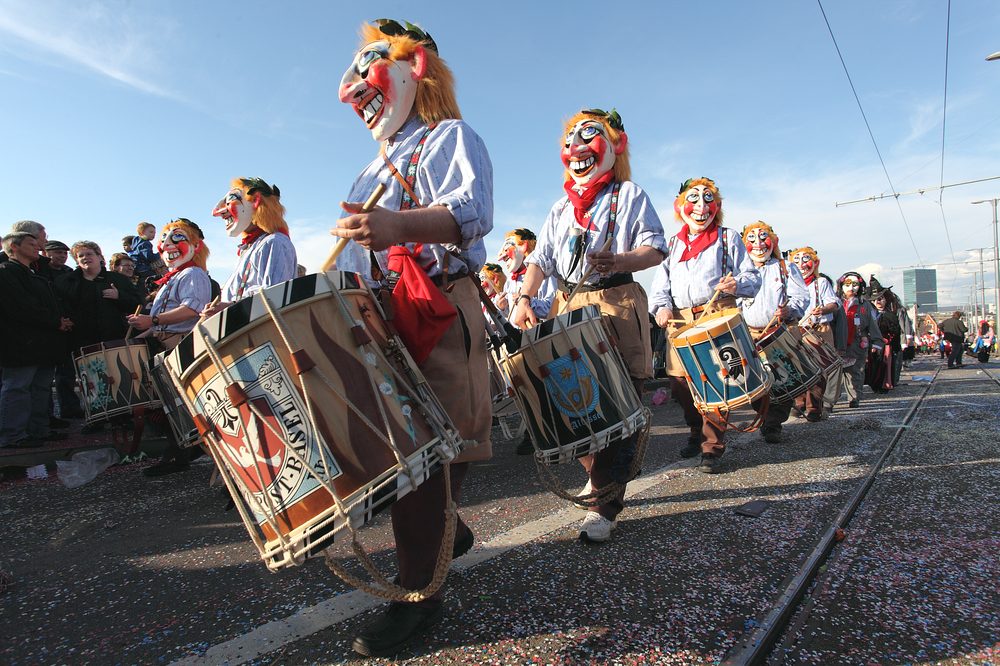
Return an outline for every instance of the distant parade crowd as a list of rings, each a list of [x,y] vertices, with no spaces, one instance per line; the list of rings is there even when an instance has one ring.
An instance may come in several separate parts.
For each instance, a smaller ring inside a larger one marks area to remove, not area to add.
[[[317,555],[336,533],[356,530],[382,508],[390,509],[398,566],[396,578],[360,582],[330,558],[328,565],[352,584],[393,602],[353,642],[360,655],[391,655],[440,619],[447,562],[471,549],[475,538],[456,510],[471,463],[492,457],[491,433],[498,404],[514,405],[526,428],[517,452],[534,455],[548,487],[585,510],[580,538],[596,544],[610,540],[650,438],[651,415],[642,398],[645,380],[665,376],[688,429],[678,451],[703,473],[725,472],[726,431],[758,431],[768,445],[784,441],[783,425],[794,411],[808,422],[825,420],[836,407],[857,408],[866,391],[891,391],[916,352],[940,353],[951,367],[962,367],[966,350],[987,359],[994,346],[994,330],[986,321],[970,332],[958,311],[931,330],[918,331],[892,287],[848,270],[835,279],[820,271],[820,252],[804,238],[783,253],[777,229],[762,220],[726,227],[721,189],[710,177],[689,177],[677,188],[669,234],[646,192],[631,179],[628,135],[618,110],[584,109],[568,117],[560,141],[565,186],[536,232],[522,227],[506,233],[498,256],[488,261],[484,240],[493,228],[493,168],[484,142],[460,116],[451,73],[429,33],[410,23],[382,20],[362,26],[360,47],[340,82],[340,99],[352,107],[380,148],[355,180],[332,235],[338,243],[320,272],[308,276],[300,266],[278,187],[260,178],[236,177],[211,213],[234,243],[238,266],[222,286],[207,275],[208,248],[201,227],[187,218],[172,219],[160,229],[144,221],[110,257],[96,243],[51,241],[38,221],[18,221],[4,237],[0,269],[0,448],[34,448],[62,437],[68,419],[85,418],[88,434],[125,420],[164,423],[169,445],[163,459],[143,472],[152,477],[183,471],[203,450],[211,454],[261,556],[272,570]],[[581,492],[571,492],[543,473],[547,466],[579,460],[589,479]],[[649,294],[633,277],[648,268],[655,272]]]

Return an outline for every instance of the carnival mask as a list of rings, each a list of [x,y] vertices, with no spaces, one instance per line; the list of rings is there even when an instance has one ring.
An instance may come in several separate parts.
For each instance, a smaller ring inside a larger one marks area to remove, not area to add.
[[[860,282],[856,279],[852,277],[848,277],[843,280],[842,285],[843,293],[848,297],[852,298],[857,296],[860,286]]]
[[[220,217],[225,223],[225,231],[228,236],[234,238],[241,236],[252,224],[253,214],[260,204],[260,195],[256,194],[249,196],[241,189],[233,188],[218,203],[212,213],[213,217]]]
[[[812,253],[805,251],[797,251],[792,255],[791,260],[799,269],[803,277],[808,277],[814,273],[816,264],[816,257]]]
[[[675,201],[675,211],[680,218],[688,227],[691,233],[699,233],[705,230],[715,219],[721,208],[721,201],[712,188],[704,184],[697,184],[684,191]]]
[[[200,241],[191,241],[183,230],[177,228],[165,230],[158,245],[158,250],[168,267],[172,269],[177,268],[191,261],[200,245]]]
[[[774,247],[774,240],[770,232],[766,229],[758,227],[747,230],[744,236],[744,242],[748,253],[755,262],[762,263],[766,262],[771,258]]]
[[[411,60],[395,61],[390,56],[390,45],[388,41],[376,41],[366,45],[358,51],[351,65],[344,74],[340,84],[339,97],[342,102],[350,104],[369,129],[375,141],[383,141],[393,136],[403,125],[411,114],[416,97],[418,81],[423,77],[426,65],[424,48],[420,45],[414,49]]]
[[[616,146],[607,135],[607,130],[601,122],[591,119],[584,119],[575,124],[566,136],[561,153],[562,161],[569,174],[578,186],[585,186],[599,178],[613,168],[616,158],[625,148],[625,139],[621,140]]]
[[[508,236],[504,241],[498,254],[498,260],[503,266],[507,273],[510,275],[516,272],[522,267],[526,254],[525,242],[521,241],[515,236]]]

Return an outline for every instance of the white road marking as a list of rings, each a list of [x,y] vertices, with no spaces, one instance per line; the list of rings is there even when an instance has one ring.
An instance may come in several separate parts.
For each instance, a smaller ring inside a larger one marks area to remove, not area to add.
[[[202,656],[193,656],[174,661],[171,666],[188,666],[211,664],[241,664],[352,618],[386,602],[354,589],[301,610],[286,618],[267,623],[243,635],[211,647]],[[567,508],[511,529],[480,545],[453,562],[452,568],[458,571],[465,571],[548,534],[568,527],[580,521],[581,513],[574,508]],[[668,472],[685,467],[692,467],[699,461],[695,459],[674,462],[629,483],[626,499],[636,496],[665,481]]]

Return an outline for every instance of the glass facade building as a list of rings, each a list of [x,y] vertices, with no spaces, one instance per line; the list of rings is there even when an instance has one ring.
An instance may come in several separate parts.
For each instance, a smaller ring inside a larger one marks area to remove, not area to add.
[[[916,304],[919,310],[926,311],[936,311],[938,306],[937,299],[936,269],[929,269],[918,268],[903,270],[903,302],[908,307]]]

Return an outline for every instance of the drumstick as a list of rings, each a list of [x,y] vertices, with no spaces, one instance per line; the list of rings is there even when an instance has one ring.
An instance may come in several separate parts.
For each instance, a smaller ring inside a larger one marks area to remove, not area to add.
[[[558,314],[561,314],[568,311],[568,306],[571,301],[585,284],[596,268],[596,264],[591,264],[587,271],[583,275],[580,280],[571,292],[567,295],[566,300],[563,305]],[[603,252],[608,251],[613,240],[613,236],[609,234],[600,251]]]
[[[221,294],[216,297],[208,304],[207,308],[211,308],[216,306],[221,300]],[[205,315],[203,313],[198,320],[200,321],[205,319]]]
[[[723,292],[717,288],[716,288],[715,292],[707,303],[703,307],[701,315],[698,319],[698,322],[707,315],[710,309],[710,308],[719,296]],[[727,273],[725,277],[731,277],[731,272]]]
[[[347,245],[349,239],[345,238],[340,238],[321,267],[320,272],[324,273],[332,269],[336,263],[338,257]],[[370,212],[375,206],[386,191],[386,185],[380,182],[375,188],[369,198],[362,207],[360,212],[365,213]]]
[[[129,340],[134,330],[134,328],[130,325],[125,336],[125,340]],[[143,306],[141,303],[136,309],[133,316],[137,316],[141,313]]]

